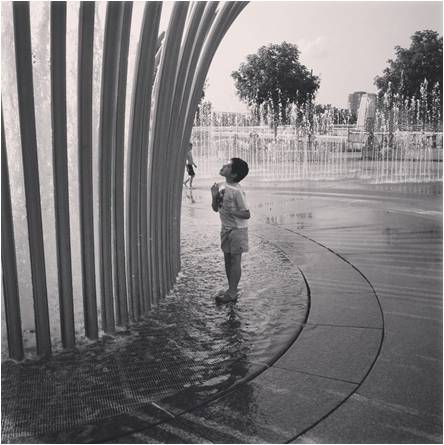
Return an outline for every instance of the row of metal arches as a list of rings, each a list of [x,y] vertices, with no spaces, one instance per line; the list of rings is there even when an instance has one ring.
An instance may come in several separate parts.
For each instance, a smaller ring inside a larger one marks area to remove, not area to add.
[[[101,86],[99,136],[97,146],[92,143],[92,121],[95,2],[79,2],[78,39],[77,107],[80,234],[81,249],[83,313],[85,334],[89,339],[97,339],[101,330],[111,334],[117,326],[138,320],[170,290],[180,269],[180,220],[182,179],[187,143],[190,137],[195,113],[210,63],[223,36],[247,2],[228,2],[221,5],[216,2],[175,2],[164,34],[159,35],[162,2],[147,2],[144,7],[137,52],[126,144],[125,139],[125,109],[129,46],[133,7],[133,2],[108,2],[106,9]],[[13,2],[13,28],[19,120],[30,259],[37,355],[51,354],[51,324],[48,305],[36,132],[29,2]],[[50,2],[50,89],[54,194],[60,328],[63,347],[70,348],[76,344],[73,302],[67,155],[66,68],[66,2]],[[7,154],[8,142],[5,133],[2,104],[2,252],[3,284],[9,356],[20,361],[24,355],[16,254]],[[93,177],[98,174],[99,212],[95,222],[92,194]],[[93,151],[98,150],[98,172],[93,171]],[[98,249],[94,248],[94,224],[98,224]],[[99,255],[98,271],[94,260]]]

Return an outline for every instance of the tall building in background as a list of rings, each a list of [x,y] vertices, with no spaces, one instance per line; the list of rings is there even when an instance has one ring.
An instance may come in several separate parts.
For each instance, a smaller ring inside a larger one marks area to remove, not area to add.
[[[366,130],[367,131],[373,129],[375,121],[376,115],[376,105],[377,95],[373,93],[366,93],[361,97],[358,109],[357,118],[357,126]]]
[[[349,106],[350,111],[353,116],[357,117],[358,113],[358,111],[362,96],[363,96],[367,93],[364,91],[357,91],[350,94],[349,94],[348,98]]]

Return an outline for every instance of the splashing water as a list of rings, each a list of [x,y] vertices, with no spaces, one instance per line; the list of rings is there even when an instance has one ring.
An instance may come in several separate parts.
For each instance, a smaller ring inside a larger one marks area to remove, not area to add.
[[[408,131],[400,130],[399,121],[400,111],[396,109],[391,111],[390,118],[380,112],[375,116],[378,130],[370,134],[355,126],[346,124],[334,126],[331,113],[326,113],[313,119],[312,125],[307,118],[302,120],[302,125],[289,125],[278,127],[277,131],[265,125],[249,125],[253,122],[244,117],[240,120],[236,116],[230,123],[220,115],[214,114],[212,119],[207,120],[207,125],[195,125],[192,136],[195,159],[199,167],[198,174],[202,177],[212,177],[216,175],[222,163],[234,156],[244,158],[250,165],[250,176],[266,181],[310,179],[315,180],[328,180],[350,178],[360,178],[376,183],[421,182],[442,181],[442,133],[434,131]],[[396,118],[396,125],[391,121]]]

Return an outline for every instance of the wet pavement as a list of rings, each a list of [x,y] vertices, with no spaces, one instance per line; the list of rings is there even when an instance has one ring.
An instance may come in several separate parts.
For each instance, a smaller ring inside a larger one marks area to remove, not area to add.
[[[241,297],[236,304],[216,306],[210,296],[224,284],[222,257],[218,247],[218,216],[209,209],[209,183],[196,179],[197,190],[184,192],[182,235],[183,239],[182,272],[174,292],[139,325],[94,345],[84,345],[75,352],[59,354],[48,362],[15,364],[7,361],[2,364],[2,442],[225,443],[333,443],[442,443],[442,183],[375,185],[357,181],[267,184],[244,181],[251,209],[250,241],[251,251],[244,259]]]
[[[185,208],[182,227],[182,271],[175,287],[165,300],[148,315],[144,321],[113,337],[109,336],[99,343],[81,346],[75,351],[56,354],[51,359],[38,362],[27,361],[23,363],[4,362],[2,368],[2,432],[4,441],[22,441],[37,440],[43,442],[61,441],[80,442],[85,438],[103,441],[140,429],[139,413],[149,409],[152,424],[164,420],[166,413],[181,413],[182,407],[172,405],[176,398],[186,400],[183,410],[219,396],[241,380],[249,379],[267,367],[293,342],[306,318],[308,307],[307,288],[301,273],[282,251],[257,233],[251,233],[249,254],[243,270],[244,276],[238,304],[216,305],[213,296],[225,283],[222,254],[219,245],[219,224],[217,220],[207,220],[207,230],[202,232],[201,218],[193,214],[195,208]],[[121,418],[111,430],[106,420]],[[147,421],[144,417],[141,427],[146,428]]]

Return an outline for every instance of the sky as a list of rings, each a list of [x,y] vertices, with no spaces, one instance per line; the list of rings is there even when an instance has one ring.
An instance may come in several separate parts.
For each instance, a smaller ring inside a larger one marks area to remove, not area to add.
[[[427,29],[438,31],[442,36],[442,2],[416,1],[285,1],[251,1],[237,18],[223,39],[212,62],[207,78],[209,86],[206,91],[206,98],[212,102],[215,111],[245,111],[246,107],[236,96],[231,72],[237,70],[248,54],[254,53],[263,45],[285,41],[297,44],[301,52],[299,61],[321,78],[321,85],[315,102],[348,108],[348,94],[356,91],[377,92],[373,83],[375,76],[382,74],[388,59],[395,57],[395,46],[410,47],[410,35],[417,31]]]

